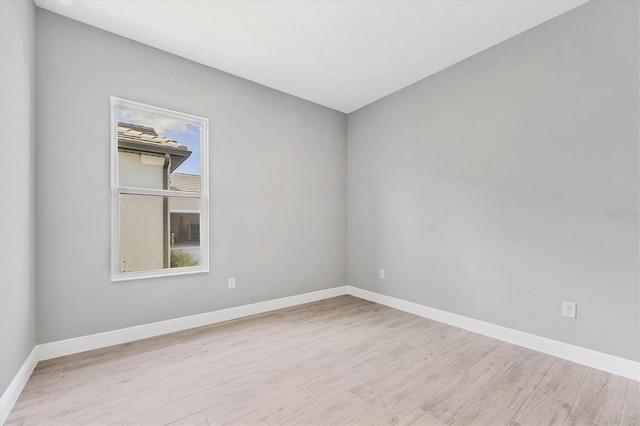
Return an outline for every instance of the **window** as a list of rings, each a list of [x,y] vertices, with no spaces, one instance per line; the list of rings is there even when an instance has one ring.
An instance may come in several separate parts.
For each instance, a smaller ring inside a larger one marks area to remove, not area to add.
[[[208,119],[111,97],[112,202],[112,280],[116,281],[208,271]]]

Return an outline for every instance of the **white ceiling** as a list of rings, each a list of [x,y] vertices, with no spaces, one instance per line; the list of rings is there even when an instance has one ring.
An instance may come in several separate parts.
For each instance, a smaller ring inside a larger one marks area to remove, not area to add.
[[[334,1],[330,0],[300,1],[90,0],[34,0],[39,7],[293,95],[347,113],[357,109],[584,3],[587,0],[456,0]]]

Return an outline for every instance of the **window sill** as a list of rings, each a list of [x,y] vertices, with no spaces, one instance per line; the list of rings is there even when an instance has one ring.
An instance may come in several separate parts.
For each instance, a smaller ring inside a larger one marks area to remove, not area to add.
[[[123,273],[111,276],[111,282],[120,282],[152,278],[158,278],[205,273],[209,273],[209,268],[198,267],[190,268],[186,267],[173,270],[170,269],[158,271],[146,271]]]

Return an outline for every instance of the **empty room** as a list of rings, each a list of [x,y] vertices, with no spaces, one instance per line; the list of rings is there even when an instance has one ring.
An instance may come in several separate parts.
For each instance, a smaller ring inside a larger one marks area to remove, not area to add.
[[[640,0],[0,0],[0,425],[529,425],[640,426]]]

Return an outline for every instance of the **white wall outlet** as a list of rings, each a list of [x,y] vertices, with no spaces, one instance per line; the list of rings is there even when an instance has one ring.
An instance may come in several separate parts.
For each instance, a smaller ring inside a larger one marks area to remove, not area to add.
[[[385,278],[385,273],[384,269],[380,269],[379,272],[379,278],[380,280],[384,280]]]
[[[236,286],[236,278],[228,278],[228,289],[234,289]]]
[[[574,318],[575,320],[576,316],[577,304],[573,302],[562,301],[562,316],[572,318]]]

